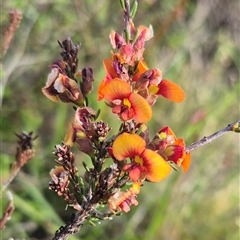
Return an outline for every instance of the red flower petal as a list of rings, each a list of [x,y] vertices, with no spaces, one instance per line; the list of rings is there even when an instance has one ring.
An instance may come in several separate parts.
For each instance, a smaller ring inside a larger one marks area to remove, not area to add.
[[[177,138],[176,137],[174,133],[170,127],[166,126],[167,127],[164,127],[158,131],[159,134],[163,132],[166,133],[167,136],[172,135],[175,141],[176,141]]]
[[[130,157],[140,156],[141,154],[145,149],[146,144],[144,140],[139,136],[135,134],[124,133],[120,135],[119,135],[114,142],[112,147],[113,153],[116,159],[120,161]]]
[[[145,166],[146,170],[146,176],[149,181],[154,182],[158,182],[166,178],[170,173],[172,169],[171,167],[160,155],[153,151],[149,149],[146,149],[141,156],[143,160],[143,166]]]
[[[157,93],[157,95],[161,95],[166,98],[174,102],[180,102],[184,100],[185,98],[185,94],[181,87],[171,81],[163,79],[158,86],[159,90]]]
[[[138,181],[141,175],[141,168],[137,167],[133,168],[129,173],[129,178],[134,182]]]
[[[175,145],[171,145],[169,146],[164,150],[164,154],[167,156],[168,160],[172,161],[179,166],[180,166],[184,153],[185,155],[184,150],[182,146]],[[181,160],[179,163],[180,158]]]

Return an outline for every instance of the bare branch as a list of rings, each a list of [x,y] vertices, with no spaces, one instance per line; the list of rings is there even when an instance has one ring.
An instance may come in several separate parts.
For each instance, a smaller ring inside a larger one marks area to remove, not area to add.
[[[12,195],[10,191],[9,192],[8,190],[7,195],[9,199],[9,202],[4,211],[3,214],[2,218],[0,220],[0,231],[5,228],[6,223],[9,219],[10,220],[12,214],[15,208],[13,204],[13,199]]]
[[[240,120],[238,120],[234,122],[230,124],[229,124],[224,128],[208,136],[204,136],[201,140],[197,141],[186,147],[186,151],[189,152],[193,150],[202,146],[210,143],[217,138],[218,138],[224,134],[230,131],[239,132]]]
[[[20,10],[15,9],[9,12],[10,21],[9,24],[6,29],[4,33],[1,49],[2,51],[2,58],[3,58],[7,51],[9,47],[10,46],[15,33],[19,26],[22,18],[22,14]]]
[[[35,152],[33,148],[33,141],[38,137],[33,137],[33,132],[28,133],[22,132],[21,134],[17,134],[15,135],[19,138],[18,143],[18,145],[16,151],[16,161],[12,164],[9,177],[3,185],[1,191],[2,192],[4,191],[16,176],[22,167],[30,160],[35,156]]]

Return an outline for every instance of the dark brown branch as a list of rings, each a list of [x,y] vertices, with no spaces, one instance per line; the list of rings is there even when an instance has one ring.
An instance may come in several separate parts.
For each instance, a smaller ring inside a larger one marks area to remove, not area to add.
[[[78,232],[81,228],[84,222],[91,213],[91,212],[95,210],[96,206],[96,204],[90,203],[86,203],[86,204],[83,208],[83,210],[72,215],[72,217],[66,225],[61,227],[60,228],[58,231],[56,231],[54,238],[51,240],[64,240],[68,239],[69,236]]]
[[[217,138],[230,131],[234,131],[234,127],[236,124],[240,125],[240,120],[238,120],[234,122],[230,124],[229,124],[224,128],[208,136],[203,137],[202,139],[198,141],[193,143],[190,145],[186,147],[186,151],[189,152],[193,150],[202,146],[210,143]],[[235,130],[236,132],[238,131],[236,130]]]

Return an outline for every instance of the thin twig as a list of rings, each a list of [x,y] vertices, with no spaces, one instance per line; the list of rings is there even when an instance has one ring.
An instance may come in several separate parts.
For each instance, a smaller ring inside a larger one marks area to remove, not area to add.
[[[4,182],[1,189],[1,193],[4,191],[13,180],[24,165],[35,156],[35,151],[33,148],[33,142],[37,137],[38,136],[33,137],[33,132],[28,133],[22,132],[21,134],[17,134],[15,135],[19,138],[18,143],[18,145],[16,151],[16,158],[15,162],[12,165],[10,171],[10,175],[8,179]]]
[[[1,45],[2,51],[2,58],[4,57],[9,47],[10,46],[15,33],[19,26],[22,18],[22,14],[20,10],[15,9],[9,12],[10,21],[9,24],[6,29],[4,33],[3,39],[2,42],[2,47]]]
[[[233,127],[237,124],[239,125],[240,124],[240,120],[238,120],[234,122],[230,124],[229,124],[224,128],[208,136],[203,137],[202,139],[198,141],[193,143],[190,145],[186,147],[186,151],[189,152],[193,150],[202,146],[210,143],[217,138],[230,131],[234,131]]]
[[[13,203],[13,199],[12,195],[10,191],[8,191],[7,194],[9,201],[9,202],[4,211],[2,218],[0,220],[0,231],[5,228],[6,222],[10,220],[12,214],[15,208]]]
[[[33,158],[35,154],[33,150],[32,149],[28,149],[22,153],[17,161],[14,162],[12,166],[10,171],[10,175],[8,179],[4,182],[2,187],[1,192],[3,192],[13,180],[17,175],[21,169],[29,160]]]

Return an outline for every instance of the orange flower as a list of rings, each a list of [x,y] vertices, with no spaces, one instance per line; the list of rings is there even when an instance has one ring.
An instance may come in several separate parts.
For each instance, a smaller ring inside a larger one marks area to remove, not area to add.
[[[106,76],[105,77],[101,82],[98,89],[98,100],[102,100],[104,98],[104,94],[102,93],[102,89],[105,87],[107,83],[116,78],[119,78],[123,80],[124,81],[128,81],[129,79],[128,72],[126,68],[121,64],[117,58],[117,55],[113,53],[113,54],[112,58],[105,59],[103,62],[104,68],[106,72]]]
[[[116,78],[108,82],[101,90],[102,97],[106,99],[109,103],[109,106],[112,107],[112,111],[118,115],[122,121],[125,121],[133,119],[139,123],[144,123],[150,120],[152,116],[152,111],[150,106],[144,98],[138,94],[132,92],[131,87],[128,83],[120,79]]]
[[[180,102],[184,100],[185,98],[185,94],[181,87],[176,84],[170,80],[162,79],[162,74],[160,70],[158,69],[149,69],[145,62],[143,61],[139,61],[135,75],[133,77],[133,81],[137,83],[135,83],[135,88],[138,92],[139,94],[144,96],[151,106],[152,105],[154,104],[157,98],[157,96],[162,96],[174,102]],[[147,89],[148,91],[144,90]]]
[[[140,190],[140,187],[141,183],[137,182],[135,182],[131,188],[125,192],[118,191],[108,199],[108,205],[111,211],[115,213],[122,210],[122,211],[127,212],[130,210],[130,206],[133,205],[138,205],[138,203],[136,199],[136,195],[139,194]]]
[[[152,38],[153,36],[153,30],[151,26],[149,28],[144,26],[139,26],[136,30],[132,21],[131,23],[131,38],[134,39],[130,42],[132,43],[127,43],[123,37],[114,31],[111,31],[109,38],[113,48],[118,48],[118,52],[114,54],[116,55],[115,56],[118,60],[118,62],[122,64],[126,64],[130,66],[135,66],[136,61],[140,61],[143,60],[143,55],[145,42]]]
[[[152,182],[158,182],[164,179],[170,174],[171,170],[171,166],[157,153],[149,149],[146,149],[146,142],[139,136],[135,134],[123,133],[117,137],[113,144],[112,151],[115,158],[119,161],[125,160],[127,158],[131,158],[131,163],[124,166],[123,170],[129,172],[129,176],[133,182],[139,181],[146,179]]]
[[[185,174],[188,170],[191,162],[191,158],[190,153],[186,153],[185,148],[185,143],[183,139],[181,138],[177,138],[173,132],[169,127],[165,127],[160,130],[151,143],[152,144],[154,145],[156,150],[158,150],[159,155],[160,154],[168,161],[174,162],[179,168],[181,165]]]

